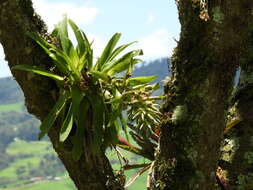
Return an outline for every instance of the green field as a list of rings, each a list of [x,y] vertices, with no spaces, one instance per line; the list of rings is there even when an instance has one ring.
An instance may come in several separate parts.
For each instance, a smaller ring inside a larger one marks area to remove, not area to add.
[[[6,151],[8,154],[16,156],[29,155],[29,157],[26,157],[22,159],[18,159],[18,160],[12,163],[11,163],[9,167],[5,169],[0,171],[0,179],[1,177],[10,178],[17,178],[16,169],[23,166],[26,167],[29,165],[33,167],[37,167],[41,159],[40,156],[42,156],[48,153],[52,152],[49,142],[39,141],[41,142],[27,142],[20,140],[16,140],[16,141],[10,144]]]
[[[21,158],[10,164],[9,167],[4,169],[0,171],[0,178],[6,178],[11,179],[14,181],[13,183],[1,188],[0,189],[7,190],[75,190],[73,182],[68,178],[66,172],[64,176],[60,176],[63,178],[58,181],[49,181],[47,180],[30,184],[24,185],[25,180],[18,179],[19,175],[18,177],[16,170],[21,167],[38,167],[42,157],[47,154],[55,154],[51,146],[51,143],[46,141],[40,141],[28,142],[21,140],[17,139],[9,145],[6,151],[8,154],[21,157]],[[139,179],[134,182],[127,190],[140,190],[145,189],[146,179],[146,175],[142,175]],[[125,151],[121,151],[122,155],[128,159],[130,164],[147,162],[142,158],[135,155],[131,153]],[[116,170],[120,169],[120,165],[117,154],[113,151],[108,151],[107,155],[113,164],[113,168]],[[130,170],[126,171],[127,179],[128,179],[138,170]]]
[[[4,105],[6,104],[4,104],[0,105],[0,112],[7,112],[12,111],[21,112],[23,110],[24,104],[23,102],[19,102],[21,103],[9,104]]]
[[[39,182],[32,184],[26,185],[19,187],[8,188],[4,190],[74,190],[76,189],[73,183],[70,179],[65,179],[67,180],[53,181],[47,181]]]
[[[28,142],[21,140],[17,139],[17,140],[9,145],[7,149],[7,153],[11,155],[29,154],[36,156],[38,156],[43,155],[47,153],[51,153],[52,151],[51,143],[46,141],[36,141]]]

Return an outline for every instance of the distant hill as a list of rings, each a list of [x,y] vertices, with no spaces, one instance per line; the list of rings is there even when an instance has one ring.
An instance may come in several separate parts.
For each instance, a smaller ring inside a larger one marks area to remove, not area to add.
[[[6,77],[8,78],[0,78],[0,105],[3,104],[12,104],[20,102],[24,100],[23,93],[19,86],[18,86],[16,81],[11,77]]]
[[[161,80],[165,79],[166,76],[170,75],[169,68],[170,60],[167,58],[161,58],[149,62],[145,62],[141,64],[141,66],[135,68],[134,73],[133,71],[133,76],[141,76],[156,75],[158,78],[153,82],[159,82],[162,84]]]

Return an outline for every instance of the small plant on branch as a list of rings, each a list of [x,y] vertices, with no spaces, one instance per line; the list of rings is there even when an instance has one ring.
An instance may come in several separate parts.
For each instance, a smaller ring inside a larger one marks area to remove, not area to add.
[[[63,142],[69,139],[73,145],[72,151],[73,159],[79,160],[81,155],[89,150],[96,154],[110,146],[118,144],[119,142],[120,129],[123,129],[125,135],[128,140],[128,124],[122,114],[123,111],[127,111],[129,119],[136,124],[137,131],[146,136],[151,136],[154,132],[154,127],[159,124],[160,120],[159,106],[155,101],[163,97],[151,97],[153,91],[160,87],[158,84],[150,84],[157,76],[135,77],[131,77],[134,66],[142,61],[137,57],[143,54],[141,50],[134,50],[120,56],[119,55],[134,42],[126,44],[116,47],[121,35],[120,33],[115,33],[104,49],[101,55],[94,64],[92,45],[89,41],[84,32],[71,20],[66,17],[55,27],[52,35],[59,40],[58,46],[48,42],[37,34],[33,33],[28,34],[37,44],[41,46],[51,59],[53,70],[47,70],[39,67],[26,65],[16,65],[11,69],[18,69],[31,72],[51,78],[55,81],[59,89],[59,96],[57,101],[46,118],[41,122],[39,138],[47,134],[57,119],[61,122],[61,129],[59,135],[59,141]],[[75,47],[68,36],[68,25],[73,29],[77,43]]]

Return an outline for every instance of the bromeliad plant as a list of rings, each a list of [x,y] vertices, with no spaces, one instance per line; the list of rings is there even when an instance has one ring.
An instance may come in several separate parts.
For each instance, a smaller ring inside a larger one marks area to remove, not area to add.
[[[61,121],[61,128],[58,141],[63,142],[68,138],[73,144],[72,152],[74,160],[79,160],[81,155],[85,152],[84,148],[92,151],[96,154],[103,149],[109,146],[117,144],[120,132],[121,127],[128,139],[127,124],[122,114],[122,111],[127,111],[130,120],[136,123],[139,131],[143,131],[143,134],[148,135],[152,134],[156,125],[160,122],[159,106],[155,101],[163,97],[151,97],[152,92],[158,88],[158,85],[150,85],[149,83],[155,79],[155,76],[139,77],[131,77],[134,65],[142,61],[136,57],[142,55],[142,50],[134,50],[127,53],[120,57],[119,54],[134,42],[115,47],[120,38],[121,34],[117,33],[113,35],[95,64],[93,64],[93,52],[91,44],[83,31],[79,29],[75,23],[66,17],[55,27],[52,35],[59,40],[58,46],[49,43],[37,34],[33,33],[28,35],[42,47],[52,60],[52,67],[56,67],[56,71],[51,71],[43,69],[39,67],[26,65],[18,65],[12,68],[28,71],[51,78],[55,81],[59,88],[59,97],[57,101],[46,118],[41,122],[39,138],[42,138],[50,130],[57,118]],[[69,38],[68,31],[68,25],[71,27],[75,35],[77,43],[76,48]]]

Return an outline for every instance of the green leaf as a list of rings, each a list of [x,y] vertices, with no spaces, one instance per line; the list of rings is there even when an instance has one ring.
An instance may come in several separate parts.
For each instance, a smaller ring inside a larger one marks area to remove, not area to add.
[[[84,40],[85,47],[88,49],[85,51],[90,51],[91,49],[91,44],[90,44],[88,39],[85,33],[81,30],[80,31]]]
[[[105,81],[109,81],[110,77],[105,73],[104,73],[97,71],[90,71],[91,74],[97,79],[101,79]]]
[[[139,63],[143,61],[140,60],[138,59],[131,59],[121,62],[119,63],[121,64],[118,64],[108,72],[108,75],[112,76],[113,75],[126,71],[129,67],[133,67],[134,65]]]
[[[95,66],[95,68],[97,71],[101,71],[102,66],[107,62],[108,58],[110,58],[112,52],[115,47],[121,36],[121,33],[115,33],[108,43],[104,49],[102,54],[100,58],[98,60]]]
[[[87,118],[87,114],[90,106],[90,102],[89,101],[85,96],[80,103],[78,115],[77,122],[77,130],[75,135],[73,138],[73,143],[74,145],[72,151],[72,156],[75,161],[78,161],[80,158],[83,152],[84,145],[85,139],[85,130]]]
[[[79,111],[79,107],[82,100],[85,95],[84,94],[79,88],[74,86],[75,87],[72,87],[71,95],[72,99],[73,107],[73,112],[75,119],[77,116]]]
[[[118,119],[120,115],[122,110],[121,109],[120,105],[116,104],[111,104],[109,113],[105,113],[109,115],[108,116],[109,121],[107,126],[106,127],[104,143],[106,145],[115,145],[113,144],[118,143],[118,139],[120,130],[120,127]]]
[[[70,72],[73,78],[77,81],[79,81],[80,80],[81,74],[78,70],[79,58],[76,50],[72,47],[71,47],[69,52],[69,56],[68,58],[69,62],[68,62],[70,69],[71,72]]]
[[[158,83],[157,83],[152,86],[152,90],[155,91],[159,89],[160,88],[160,84]]]
[[[110,104],[121,103],[122,101],[122,96],[119,96],[115,97],[109,101],[107,102],[106,103],[106,104]]]
[[[130,85],[133,86],[139,85],[142,84],[146,84],[151,82],[157,78],[157,76],[144,76],[142,77],[133,77],[128,79],[130,80],[128,80]]]
[[[88,55],[87,54],[88,66],[88,70],[91,70],[93,66],[93,51],[92,49]]]
[[[69,38],[68,33],[68,20],[66,15],[65,15],[62,21],[61,20],[57,26],[56,26],[58,29],[58,33],[63,50],[68,56],[70,51],[70,50],[73,46],[72,43]]]
[[[57,67],[62,73],[67,74],[69,74],[67,64],[68,66],[68,61],[66,60],[66,56],[62,53],[60,49],[55,47],[55,46],[49,43],[39,36],[38,34],[34,33],[28,33],[28,34],[32,39],[36,41],[37,44],[41,46],[44,50],[54,61]]]
[[[39,139],[40,139],[46,135],[54,123],[61,111],[64,107],[69,97],[68,98],[68,93],[65,91],[63,91],[60,95],[59,99],[58,100],[52,109],[44,120],[43,120],[41,125],[40,128],[41,131],[39,135]]]
[[[69,135],[73,125],[73,111],[72,104],[71,104],[68,111],[67,115],[62,125],[60,132],[59,138],[60,142],[64,142],[67,138]]]
[[[87,43],[85,43],[85,40],[81,31],[75,23],[70,19],[68,19],[70,25],[75,35],[78,45],[78,52],[80,57],[83,56],[84,52],[85,54],[86,48]]]
[[[113,61],[114,58],[122,52],[128,47],[133,44],[137,42],[138,41],[136,41],[126,44],[122,45],[117,48],[112,52],[110,57],[108,58],[107,62],[109,62]]]
[[[79,60],[79,63],[77,68],[78,72],[82,72],[82,70],[83,70],[86,65],[87,67],[88,60],[86,59],[87,53],[86,51]]]
[[[130,64],[132,64],[133,65],[138,63],[139,61],[138,59],[134,59],[135,56],[138,56],[143,54],[142,50],[135,50],[126,54],[116,61],[108,66],[108,67],[103,70],[103,72],[107,73],[109,76],[113,76],[114,74],[122,72],[128,69]]]
[[[91,44],[89,42],[87,37],[83,31],[80,31],[82,34],[84,41],[86,49],[87,55],[86,54],[88,70],[92,70],[91,69],[93,65],[93,50],[91,48]]]
[[[105,103],[108,104],[114,104],[114,108],[117,103],[121,103],[123,100],[122,99],[122,95],[116,87],[114,90],[113,88],[113,98],[112,98],[107,102]],[[117,106],[117,109],[119,109],[119,106]]]
[[[48,77],[57,81],[63,81],[64,79],[63,77],[59,76],[48,71],[44,69],[36,67],[37,66],[21,65],[17,65],[11,68],[13,69],[22,70],[31,72],[41,75]]]
[[[36,33],[27,33],[27,35],[31,38],[39,45],[44,49],[44,52],[45,50],[48,54],[52,52],[49,51],[50,48],[56,49],[57,48],[53,45],[49,43]]]
[[[52,32],[51,33],[52,38],[53,37],[57,37],[59,35],[58,32],[59,34],[58,28],[54,28]]]
[[[73,69],[73,70],[77,71],[78,66],[79,62],[79,57],[77,51],[72,47],[70,50],[70,54],[69,55]]]
[[[52,52],[49,56],[53,59],[58,69],[63,73],[67,75],[70,75],[73,71],[74,69],[72,67],[72,63],[71,63],[72,61],[68,55],[60,49],[57,49],[53,51]]]

